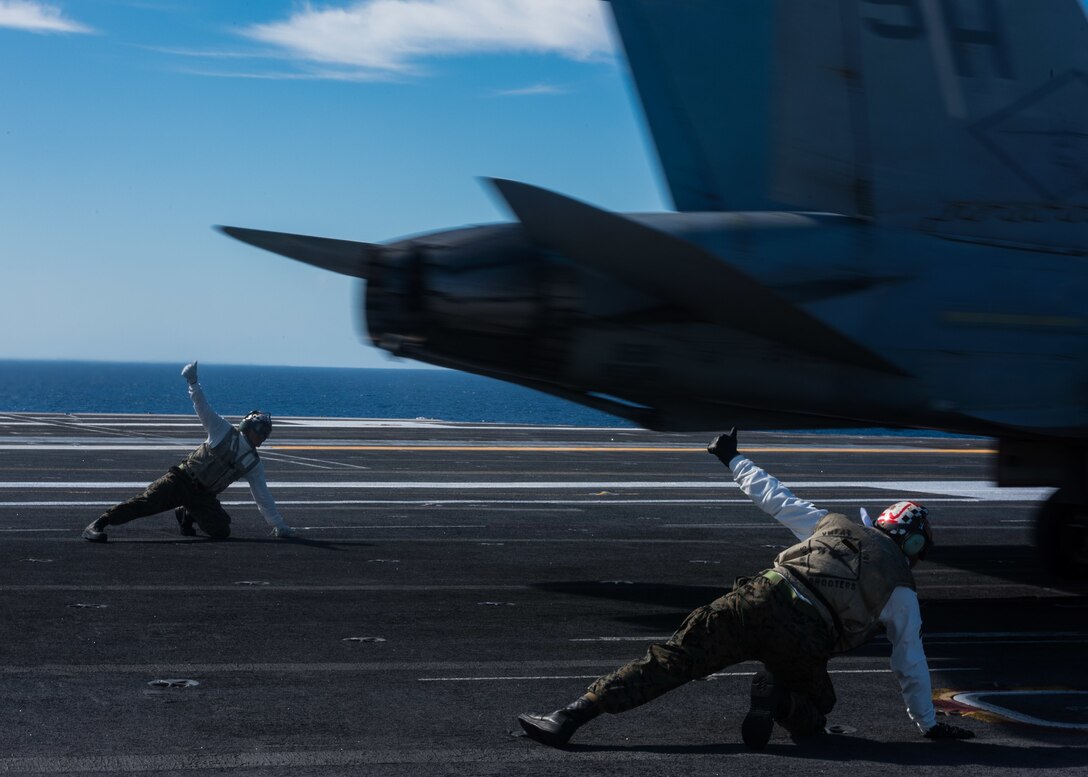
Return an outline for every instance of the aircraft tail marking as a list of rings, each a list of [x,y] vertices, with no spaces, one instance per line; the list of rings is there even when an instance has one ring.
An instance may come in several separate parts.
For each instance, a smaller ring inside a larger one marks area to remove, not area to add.
[[[1063,253],[1088,254],[1088,18],[1079,0],[688,0],[610,0],[675,205],[681,211],[730,210],[810,210],[870,218],[879,223],[960,239]]]

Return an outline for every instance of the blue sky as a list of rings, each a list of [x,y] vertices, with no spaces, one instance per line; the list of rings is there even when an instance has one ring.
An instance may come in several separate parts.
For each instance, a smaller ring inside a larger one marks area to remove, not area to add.
[[[394,367],[382,353],[360,343],[353,324],[358,291],[353,281],[238,244],[210,229],[215,223],[379,242],[434,229],[510,219],[477,179],[483,175],[525,180],[622,212],[666,208],[652,151],[600,0],[370,0],[315,3],[274,0],[0,0],[0,256],[4,281],[0,286],[0,358],[72,359]]]

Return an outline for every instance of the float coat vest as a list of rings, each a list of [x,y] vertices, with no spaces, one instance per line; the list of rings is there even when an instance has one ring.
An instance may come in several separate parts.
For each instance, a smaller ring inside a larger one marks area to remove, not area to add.
[[[232,428],[222,441],[213,447],[206,442],[193,452],[181,466],[201,487],[214,494],[220,493],[235,481],[243,477],[259,464],[259,456],[254,448],[240,455],[241,434],[236,428]]]
[[[915,585],[908,560],[894,540],[879,530],[858,524],[843,515],[830,513],[819,521],[810,537],[782,552],[775,560],[775,569],[792,583],[801,583],[797,590],[806,595],[810,594],[828,614],[837,634],[834,653],[844,652],[865,643],[874,636],[879,627],[879,615],[896,587],[905,586],[914,589]]]

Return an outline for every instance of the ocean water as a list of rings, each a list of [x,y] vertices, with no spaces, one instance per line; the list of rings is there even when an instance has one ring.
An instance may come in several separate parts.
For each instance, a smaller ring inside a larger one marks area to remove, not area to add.
[[[259,407],[274,415],[413,419],[424,418],[454,421],[587,426],[632,426],[625,420],[544,394],[495,380],[453,371],[422,369],[372,369],[236,366],[200,363],[200,381],[213,407],[223,415],[240,415]],[[189,414],[193,412],[179,364],[0,360],[0,412]]]
[[[423,418],[448,421],[581,426],[634,427],[629,421],[558,398],[504,382],[455,371],[427,369],[334,368],[236,366],[201,363],[199,369],[201,383],[214,409],[225,416],[242,415],[258,407],[278,416],[411,419]],[[192,414],[181,364],[0,360],[0,412]],[[961,437],[952,433],[876,428],[804,430],[816,434],[848,433],[866,435]]]

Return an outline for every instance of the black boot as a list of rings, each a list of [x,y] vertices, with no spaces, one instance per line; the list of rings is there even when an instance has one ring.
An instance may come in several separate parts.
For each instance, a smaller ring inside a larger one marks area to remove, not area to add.
[[[526,713],[518,716],[519,723],[527,735],[535,741],[553,747],[561,747],[566,744],[577,729],[590,720],[599,715],[601,711],[597,703],[584,696],[567,706],[545,715]]]
[[[824,733],[826,724],[826,718],[808,698],[796,692],[787,693],[784,701],[775,716],[775,721],[789,731],[792,739],[796,740]]]
[[[751,689],[751,707],[742,724],[742,739],[749,749],[762,750],[769,741],[773,728],[776,714],[784,702],[789,700],[781,683],[776,682],[774,675],[768,671],[759,671],[753,679]]]
[[[179,525],[180,533],[185,536],[196,536],[196,531],[193,527],[193,521],[187,508],[180,506],[175,509],[175,517]]]

